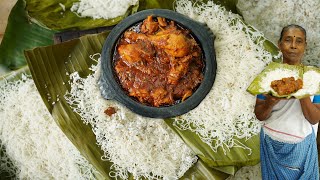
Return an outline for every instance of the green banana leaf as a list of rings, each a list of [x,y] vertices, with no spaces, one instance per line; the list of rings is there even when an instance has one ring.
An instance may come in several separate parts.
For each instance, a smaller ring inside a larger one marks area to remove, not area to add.
[[[252,150],[239,148],[232,148],[224,154],[223,148],[219,148],[217,152],[214,152],[207,144],[202,141],[196,133],[189,130],[181,130],[173,125],[173,119],[166,119],[165,121],[185,142],[197,155],[202,160],[210,167],[225,173],[232,175],[236,174],[235,173],[240,167],[248,165],[253,165],[257,164],[260,160],[259,141],[259,137],[260,136],[256,135],[247,140],[243,139],[236,139],[241,143],[245,145]]]
[[[89,36],[67,42],[62,44],[32,49],[34,50],[25,51],[25,55],[35,84],[44,102],[50,112],[58,125],[70,140],[78,149],[83,156],[96,168],[105,179],[110,179],[109,174],[109,170],[112,163],[100,160],[103,153],[101,149],[95,144],[96,140],[91,128],[89,125],[85,125],[79,116],[73,112],[71,108],[63,97],[69,87],[67,73],[71,73],[78,70],[83,75],[88,75],[90,72],[90,62],[86,61],[86,57],[97,52],[96,49],[101,49],[108,32],[94,36]],[[84,60],[80,63],[80,59]]]
[[[262,42],[263,48],[267,51],[272,55],[272,61],[275,62],[280,63],[282,60],[280,56],[279,55],[280,50],[279,50],[277,46],[267,39],[263,37],[262,37],[255,42],[257,44],[259,44],[261,42]],[[252,26],[248,24],[243,20],[240,20],[249,27],[252,31],[256,31]]]
[[[123,15],[118,17],[106,20],[102,19],[82,18],[70,11],[70,9],[74,2],[78,2],[80,0],[60,0],[56,1],[48,0],[26,0],[27,5],[26,8],[28,14],[34,22],[44,27],[55,30],[81,30],[94,28],[104,26],[109,26],[114,25],[118,23],[124,18],[129,15],[141,10],[157,8],[164,9],[173,9],[174,0],[139,0],[138,4],[129,8],[127,12]],[[214,0],[214,2],[223,6],[229,11],[232,11],[233,13],[237,13],[236,5],[238,0]],[[60,4],[62,4],[65,8],[65,12],[63,9]],[[207,3],[207,0],[202,1]],[[199,2],[198,0],[193,2]]]
[[[282,60],[280,56],[278,56],[280,51],[276,45],[275,45],[270,41],[268,39],[264,39],[263,44],[264,49],[269,52],[272,56],[273,60],[272,58],[273,62],[275,62],[280,63]]]
[[[57,1],[47,0],[26,0],[27,5],[26,8],[27,12],[34,22],[40,25],[49,29],[58,30],[74,30],[78,29],[82,30],[105,26],[111,26],[116,24],[120,22],[124,18],[129,15],[137,11],[138,5],[130,7],[127,12],[123,15],[118,17],[106,20],[102,19],[82,18],[77,15],[78,14],[73,13],[70,9],[74,3],[79,1],[75,0],[61,0]],[[65,12],[60,5],[61,3],[65,8]]]
[[[168,9],[172,10],[173,9],[174,1],[176,0],[139,0],[139,6],[138,11],[149,9]]]
[[[105,32],[97,35],[90,35],[56,45],[36,48],[25,52],[25,55],[33,78],[37,88],[50,113],[51,113],[56,122],[62,130],[71,141],[79,150],[84,157],[101,173],[104,178],[110,179],[108,172],[112,163],[100,160],[103,153],[96,144],[96,140],[91,128],[89,125],[85,125],[79,116],[74,112],[64,99],[64,95],[70,88],[68,74],[78,71],[83,78],[91,73],[89,67],[94,63],[89,59],[89,55],[102,51],[101,50],[105,39],[109,32]],[[228,175],[222,172],[212,169],[201,161],[198,161],[185,175],[182,179],[189,179],[192,177],[197,177],[200,179],[204,179],[207,177],[211,177],[211,179],[222,179],[227,177]]]
[[[6,82],[13,82],[13,81],[21,79],[21,75],[24,74],[30,75],[30,73],[29,69],[27,65],[26,65],[21,68],[10,72],[1,76],[0,77],[0,85],[1,85]]]
[[[56,31],[45,29],[35,24],[30,23],[25,10],[25,0],[18,0],[16,4],[13,8],[8,19],[8,22],[3,39],[0,46],[0,64],[12,70],[18,69],[26,64],[25,58],[23,52],[26,49],[30,49],[35,47],[49,45],[53,44],[53,35]]]
[[[7,26],[4,37],[0,46],[0,64],[11,70],[18,69],[26,64],[25,58],[23,54],[24,50],[40,46],[53,45],[53,36],[57,31],[51,29],[61,30],[74,29],[88,29],[103,26],[109,26],[117,24],[120,21],[126,16],[137,11],[148,9],[155,8],[173,9],[174,0],[140,0],[139,5],[131,8],[124,16],[116,18],[112,20],[95,20],[87,18],[80,18],[74,14],[69,12],[68,17],[61,19],[61,15],[62,7],[58,4],[60,3],[65,5],[67,9],[71,7],[72,3],[77,0],[61,0],[57,1],[45,0],[18,0],[11,12],[9,17]],[[237,13],[236,8],[237,0],[215,0],[214,2],[223,6],[228,10]],[[46,29],[42,26],[48,27]]]
[[[197,180],[202,180],[206,179],[215,180],[223,180],[225,179],[230,175],[217,170],[211,168],[205,163],[204,163],[201,159],[185,173],[183,177],[179,178],[182,180],[188,180],[192,179]]]
[[[42,95],[41,95],[48,108],[54,115],[55,119],[64,118],[69,118],[68,114],[62,114],[58,111],[64,111],[66,112],[70,110],[62,99],[61,95],[65,90],[70,88],[67,83],[62,87],[63,82],[66,82],[67,80],[62,67],[66,67],[68,72],[72,72],[77,69],[81,71],[82,75],[86,75],[90,73],[88,69],[90,62],[87,62],[83,64],[73,63],[65,65],[60,62],[61,61],[66,60],[66,54],[54,55],[53,58],[56,61],[53,61],[51,56],[60,49],[70,49],[70,53],[77,49],[77,52],[83,52],[74,47],[79,46],[77,42],[72,41],[66,44],[41,48],[26,52],[26,56],[30,56],[29,61],[34,61],[30,67],[33,72],[37,77],[36,85],[43,89]],[[195,133],[182,131],[178,133],[182,138],[199,156],[201,160],[187,172],[183,178],[198,177],[198,179],[207,179],[204,177],[214,177],[208,174],[214,175],[216,179],[227,177],[227,174],[234,174],[238,168],[244,165],[249,165],[257,163],[259,159],[251,157],[244,159],[240,159],[241,154],[247,153],[247,150],[237,152],[233,156],[234,150],[231,150],[226,157],[218,153],[212,152],[199,138]],[[44,36],[50,40],[50,43],[42,45],[48,45],[52,44],[52,35],[54,31],[47,30],[29,22],[28,18],[20,18],[22,17],[26,17],[25,11],[23,11],[25,4],[25,0],[19,0],[16,6],[20,9],[19,13],[13,10],[12,13],[12,17],[24,19],[20,22],[38,27],[38,32],[30,28],[30,33],[43,34],[47,31],[52,33]],[[138,11],[153,8],[166,8],[171,9],[172,7],[173,0],[140,0],[139,2]],[[48,14],[53,10],[50,9],[62,10],[59,3],[61,3],[67,6],[66,1],[49,2],[45,1],[35,1],[40,6],[38,10],[46,6],[41,4],[46,2],[52,5],[52,6],[46,8],[47,14],[43,19],[51,19],[51,16],[60,16],[55,12],[49,16]],[[215,0],[214,2],[223,6],[228,10],[229,10],[237,14],[236,7],[237,0]],[[103,167],[108,166],[100,162],[96,159],[101,157],[99,155],[100,152],[92,145],[93,152],[84,156],[91,162],[90,158],[92,158],[94,163],[95,167],[99,166]],[[66,135],[70,136],[75,142],[79,146],[81,140],[76,136],[77,132],[72,132],[72,127],[66,130]],[[271,43],[264,41],[265,48],[269,51],[277,55],[277,48]],[[86,27],[69,27],[61,26],[61,29],[87,29],[95,27],[96,23],[88,23]],[[42,63],[36,64],[50,56],[51,61],[45,63],[50,63],[50,67]],[[38,36],[34,36],[30,39],[40,43],[46,42]],[[18,62],[16,59],[6,58],[11,60],[11,61],[8,66],[16,69],[21,66],[12,66],[10,64]],[[29,32],[24,29],[19,28],[14,30],[18,34],[26,35],[24,31]],[[33,22],[37,22],[43,26],[46,24],[42,22],[37,18],[28,13],[33,18]],[[253,144],[258,144],[258,138],[254,137],[244,144],[252,141]],[[32,47],[26,48],[10,48],[20,52],[26,49],[34,48]],[[19,41],[23,37],[17,37],[17,41],[29,45],[30,41]],[[57,123],[63,128],[67,122],[63,122],[63,119]],[[51,104],[56,100],[57,95],[59,95],[60,100],[54,105]],[[47,101],[47,92],[53,98],[49,101]],[[6,41],[10,42],[14,38],[9,35]],[[131,11],[129,10],[127,14],[134,12],[136,7],[132,7]],[[99,171],[103,172],[102,174],[107,176],[106,171],[98,168]],[[4,35],[10,34],[14,35],[12,29]],[[79,117],[75,115],[74,117],[70,117],[77,121]],[[90,134],[89,130],[90,128],[80,127],[83,128]],[[85,148],[82,148],[82,154],[86,154]],[[8,21],[14,25],[13,18]],[[78,18],[77,21],[81,21],[86,18]],[[27,0],[27,6],[31,1],[32,0]],[[62,22],[57,21],[53,23],[59,24]],[[30,8],[34,10],[30,5],[26,9]],[[11,53],[3,53],[5,56]],[[53,71],[56,67],[59,71]],[[25,63],[23,58],[22,62],[21,65]],[[91,145],[87,140],[88,146]],[[5,49],[11,49],[4,46]],[[38,13],[39,17],[42,13]],[[2,56],[0,56],[0,64],[1,60]],[[74,59],[73,55],[70,59]],[[76,122],[73,127],[76,127]],[[97,155],[97,158],[92,157]],[[42,46],[39,44],[35,46]],[[36,4],[30,3],[36,6]]]
[[[82,30],[105,26],[110,26],[118,24],[120,21],[129,15],[135,13],[138,9],[141,10],[154,8],[158,8],[173,9],[173,0],[160,1],[156,0],[144,0],[140,1],[137,5],[130,7],[124,15],[115,18],[109,19],[93,19],[88,17],[84,18],[79,16],[70,10],[73,4],[74,3],[80,0],[61,0],[57,1],[47,0],[26,0],[27,4],[26,9],[29,15],[35,23],[47,28],[61,31],[62,30]],[[65,5],[65,12],[63,9],[60,4]]]
[[[262,88],[261,83],[263,79],[264,78],[265,78],[267,73],[271,72],[278,69],[284,69],[296,71],[298,72],[300,78],[302,79],[304,70],[303,71],[303,66],[297,65],[292,65],[274,62],[271,62],[258,76],[254,79],[247,89],[248,92],[254,95],[261,94],[271,94],[276,97],[289,98],[291,98],[293,93],[288,95],[278,95],[277,92],[273,91],[266,91]],[[279,79],[281,79],[281,75],[279,75]]]

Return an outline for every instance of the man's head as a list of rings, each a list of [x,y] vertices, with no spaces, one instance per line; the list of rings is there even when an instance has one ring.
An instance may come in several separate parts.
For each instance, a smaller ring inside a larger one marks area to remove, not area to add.
[[[280,38],[278,42],[278,46],[283,54],[283,61],[284,63],[293,64],[297,64],[301,63],[307,44],[306,39],[306,33],[305,29],[300,26],[296,25],[288,25],[282,29]]]

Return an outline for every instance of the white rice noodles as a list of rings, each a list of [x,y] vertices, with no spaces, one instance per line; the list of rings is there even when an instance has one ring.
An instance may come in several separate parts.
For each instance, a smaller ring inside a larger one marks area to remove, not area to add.
[[[303,75],[303,85],[302,89],[298,90],[297,92],[292,95],[294,96],[299,96],[308,94],[309,95],[313,95],[319,92],[320,86],[320,73],[316,71],[311,70],[306,72]]]
[[[98,19],[102,18],[105,19],[109,19],[124,15],[130,6],[136,5],[138,2],[138,0],[120,0],[122,1],[114,0],[81,0],[78,2],[74,3],[70,10],[77,13],[80,17],[90,17],[94,19]]]
[[[261,44],[255,44],[254,42],[263,39],[263,34],[258,31],[254,31],[239,20],[239,16],[226,11],[226,10],[210,1],[206,4],[194,5],[191,1],[177,0],[176,10],[180,13],[184,14],[195,20],[206,24],[216,36],[215,42],[215,46],[217,65],[217,72],[215,81],[212,89],[206,97],[197,108],[175,119],[176,126],[184,130],[187,129],[195,132],[199,135],[201,139],[211,147],[214,152],[220,147],[224,149],[225,154],[228,148],[237,147],[248,149],[248,155],[252,150],[238,141],[234,137],[248,139],[259,132],[261,125],[254,115],[255,96],[250,95],[246,90],[252,81],[265,67],[268,63],[272,61],[272,55],[263,49]]]
[[[234,176],[230,176],[225,180],[262,180],[261,169],[261,165],[260,163],[254,166],[245,166],[238,170]]]
[[[21,80],[10,82],[1,81],[0,88],[0,139],[1,143],[0,147],[6,154],[0,157],[0,168],[4,170],[19,179],[68,179],[72,180],[77,179],[93,179],[98,172],[89,164],[87,160],[80,155],[80,153],[64,134],[56,124],[50,113],[49,113],[38,92],[32,79],[24,75]]]
[[[320,67],[320,35],[320,1],[310,0],[291,0],[287,1],[269,0],[260,1],[254,0],[239,0],[237,6],[244,18],[246,22],[254,26],[263,32],[264,32],[266,38],[270,39],[273,43],[277,44],[280,36],[280,33],[283,27],[290,24],[296,24],[300,25],[306,29],[307,35],[307,40],[308,44],[304,59],[304,64],[316,66]]]
[[[70,75],[71,81],[71,91],[65,96],[69,104],[74,107],[74,111],[78,113],[86,124],[91,124],[97,140],[98,144],[105,153],[103,159],[108,160],[114,163],[109,176],[124,179],[128,179],[128,172],[132,173],[136,179],[143,177],[149,179],[178,179],[196,162],[197,158],[182,140],[167,126],[163,120],[148,118],[137,115],[115,101],[111,100],[106,100],[101,97],[98,85],[98,79],[100,75],[100,63],[96,66],[92,67],[93,74],[85,78],[81,78],[77,72]],[[104,110],[110,107],[116,108],[116,113],[111,116],[105,115]],[[97,58],[97,56],[93,56],[90,58]]]
[[[296,70],[282,69],[279,68],[272,71],[266,73],[265,76],[266,77],[263,77],[260,83],[260,87],[261,87],[263,92],[268,92],[272,91],[275,92],[271,87],[271,82],[275,80],[280,80],[283,78],[295,77],[294,78],[296,81],[299,77],[299,71]]]

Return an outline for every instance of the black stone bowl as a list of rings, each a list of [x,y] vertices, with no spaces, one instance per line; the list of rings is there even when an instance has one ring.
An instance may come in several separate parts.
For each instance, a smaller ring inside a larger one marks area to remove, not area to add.
[[[102,69],[101,76],[99,81],[101,93],[104,98],[109,100],[112,99],[119,102],[137,114],[148,117],[157,118],[168,118],[181,115],[193,109],[198,106],[212,88],[215,79],[216,71],[216,63],[214,47],[214,36],[207,26],[191,19],[183,15],[173,11],[161,9],[152,9],[146,10],[134,14],[126,18],[112,29],[105,42],[102,50],[101,63]],[[173,20],[182,27],[190,30],[192,35],[199,44],[202,50],[203,55],[204,67],[203,72],[204,78],[199,86],[193,94],[184,101],[170,106],[154,107],[145,105],[128,96],[117,81],[117,77],[114,70],[113,57],[118,40],[126,30],[147,18],[150,14],[155,17],[161,16],[169,20]]]

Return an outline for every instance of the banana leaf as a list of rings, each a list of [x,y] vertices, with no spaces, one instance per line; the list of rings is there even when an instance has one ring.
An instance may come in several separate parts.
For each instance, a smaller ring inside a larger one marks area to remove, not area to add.
[[[166,119],[165,122],[180,136],[199,158],[204,162],[210,167],[230,175],[234,175],[235,173],[240,167],[248,165],[253,165],[257,164],[260,160],[259,141],[259,137],[260,136],[256,135],[247,140],[243,139],[237,139],[239,143],[246,145],[246,146],[252,150],[247,149],[237,148],[232,148],[224,154],[223,148],[219,148],[217,152],[215,152],[211,149],[209,145],[205,144],[196,133],[189,130],[181,130],[173,125],[173,119]]]
[[[138,11],[149,9],[168,9],[172,10],[173,9],[174,1],[176,0],[139,0],[139,6]]]
[[[199,180],[205,179],[216,180],[223,180],[225,179],[230,175],[217,170],[211,168],[205,163],[204,163],[201,159],[185,173],[183,177],[179,178],[182,180],[188,180],[192,179]]]
[[[6,82],[13,82],[13,81],[21,79],[21,75],[23,74],[30,75],[30,71],[27,65],[26,65],[21,68],[10,72],[1,76],[0,77],[0,85],[1,85]]]
[[[103,19],[81,18],[77,14],[73,13],[70,9],[74,3],[79,1],[75,0],[61,0],[57,1],[47,0],[26,0],[27,5],[26,8],[28,14],[34,22],[44,27],[55,30],[74,30],[78,29],[82,30],[105,26],[111,26],[116,24],[120,22],[124,18],[129,15],[137,11],[138,5],[130,7],[124,15],[107,20]],[[60,3],[65,7],[65,11],[61,6]]]
[[[279,55],[280,50],[279,50],[277,46],[267,39],[263,37],[262,37],[255,42],[257,44],[259,44],[261,41],[262,43],[262,47],[263,45],[264,50],[268,51],[272,56],[272,61],[275,62],[280,63],[282,60],[280,56]],[[240,20],[249,27],[252,31],[256,31],[256,29],[252,26],[248,24],[243,20]]]
[[[104,178],[109,179],[109,170],[112,163],[100,160],[103,153],[97,145],[95,137],[90,126],[84,124],[79,115],[72,111],[71,107],[67,103],[64,98],[64,94],[70,89],[68,74],[78,71],[81,76],[85,77],[91,73],[89,67],[94,63],[89,59],[89,55],[101,52],[102,46],[106,37],[109,32],[105,32],[100,34],[84,36],[78,39],[51,46],[35,48],[35,49],[26,51],[25,54],[31,73],[37,88],[50,113],[51,113],[56,122],[62,130],[71,141],[79,150],[84,157],[101,173]],[[200,179],[204,179],[210,177],[217,180],[226,178],[228,174],[212,169],[201,161],[198,161],[184,176],[182,179],[191,179],[192,177],[196,177]],[[129,179],[133,179],[131,175]]]
[[[25,51],[25,55],[34,81],[37,88],[46,106],[58,125],[64,133],[77,148],[80,152],[100,173],[105,179],[110,179],[109,174],[109,170],[112,163],[100,160],[103,153],[101,149],[95,144],[96,140],[91,128],[89,125],[85,125],[79,116],[73,112],[71,108],[63,97],[69,87],[67,73],[71,73],[78,70],[83,75],[88,75],[90,72],[90,62],[86,61],[90,54],[96,53],[95,49],[101,49],[103,43],[108,33],[108,32],[94,36],[90,36],[66,42],[62,44],[40,48],[36,48],[32,50]],[[83,59],[84,61],[80,63],[78,59]]]
[[[79,46],[77,42],[72,41],[67,43],[67,44],[35,49],[25,53],[29,58],[29,65],[34,75],[34,79],[37,79],[36,85],[40,87],[43,91],[41,95],[48,108],[54,115],[56,119],[60,118],[69,118],[67,114],[59,114],[62,110],[66,112],[70,110],[62,99],[61,95],[65,90],[70,88],[66,82],[63,87],[63,82],[67,81],[64,71],[62,67],[66,67],[68,72],[79,70],[81,75],[86,75],[91,72],[86,68],[90,66],[90,62],[86,62],[81,65],[77,63],[78,59],[72,63],[64,65],[60,61],[72,62],[70,60],[66,60],[66,54],[54,55],[52,58],[53,52],[64,51],[70,47],[70,53],[77,53],[72,51],[77,50],[76,46]],[[254,164],[258,162],[258,159],[252,158],[248,161],[248,159],[232,160],[233,156],[239,159],[242,153],[247,153],[247,150],[237,152],[238,155],[232,155],[234,151],[230,151],[228,158],[223,158],[222,154],[212,152],[206,148],[205,144],[201,141],[197,135],[191,132],[179,132],[182,134],[191,134],[190,136],[186,135],[180,135],[189,146],[199,154],[201,160],[185,174],[184,178],[197,177],[200,179],[207,179],[204,177],[210,177],[206,172],[216,175],[217,179],[228,176],[226,174],[233,174],[240,167],[244,165]],[[153,8],[171,8],[172,0],[167,0],[163,1],[157,0],[140,0],[138,10]],[[225,6],[228,11],[236,12],[236,0],[215,0],[216,3]],[[68,129],[66,134],[72,138],[80,147],[81,140],[76,136],[77,132],[72,132],[72,129]],[[87,159],[93,158],[95,162],[95,167],[105,165],[92,157],[95,155],[100,158],[99,153],[102,153],[97,151],[90,155],[86,155]],[[275,46],[265,41],[265,47],[269,48],[270,51],[276,52]],[[66,2],[67,1],[61,1],[53,3],[55,2],[50,2],[54,8],[62,8],[57,4]],[[67,122],[62,121],[66,119],[62,119],[59,125],[63,128]],[[253,144],[258,144],[258,140],[254,138],[247,142],[253,141]],[[32,37],[36,41],[42,42],[44,41],[36,37]],[[52,103],[57,100],[58,94],[60,99],[54,106]],[[43,25],[37,18],[33,17],[33,20]],[[103,175],[106,175],[107,171],[98,168],[98,170],[104,172]],[[84,29],[92,28],[91,24],[87,25]],[[48,101],[47,93],[49,93],[52,99]],[[23,30],[16,29],[16,33],[20,31],[23,35]],[[79,116],[75,115],[74,120],[79,120]],[[51,57],[50,63],[45,59]],[[40,63],[42,60],[47,62],[37,64],[38,60]],[[36,1],[41,5],[44,1]],[[72,27],[72,29],[82,29],[78,27]],[[43,19],[50,19],[51,17],[47,16]],[[89,128],[80,127],[83,128],[89,132]],[[64,27],[61,29],[70,29],[71,27],[66,28]],[[194,148],[199,144],[199,149]],[[86,154],[84,149],[81,154]],[[45,11],[51,11],[50,7]],[[82,22],[83,18],[77,20]],[[97,147],[92,146],[95,151]],[[78,49],[77,52],[83,52]],[[25,1],[19,0],[20,3]],[[58,71],[52,70],[57,68]],[[87,140],[87,144],[91,144]],[[41,26],[40,29],[44,30]],[[74,57],[72,54],[71,59]],[[27,0],[27,3],[31,1]],[[88,37],[89,40],[92,37]],[[57,21],[56,23],[61,23]]]
[[[132,7],[124,16],[116,18],[112,20],[95,20],[88,18],[80,18],[74,14],[69,12],[64,13],[64,17],[68,14],[65,18],[61,19],[62,7],[58,4],[60,3],[65,5],[66,9],[70,8],[72,4],[75,0],[61,0],[57,1],[43,0],[18,0],[11,12],[8,20],[8,24],[0,48],[0,63],[9,69],[12,70],[18,69],[26,64],[25,58],[23,54],[24,50],[40,46],[53,45],[53,35],[58,31],[52,30],[54,29],[58,30],[77,29],[90,29],[95,27],[115,25],[126,16],[137,11],[140,11],[146,9],[156,8],[173,9],[174,0],[140,0],[138,7]],[[236,8],[237,0],[215,0],[214,2],[223,6],[228,10],[237,13]],[[205,3],[208,0],[204,0]],[[114,22],[107,22],[112,21]]]
[[[44,27],[55,30],[82,30],[94,28],[104,26],[110,26],[114,25],[118,23],[124,18],[129,15],[141,10],[157,8],[164,9],[173,9],[174,0],[139,0],[139,3],[137,5],[130,7],[124,15],[115,18],[104,20],[106,19],[101,19],[83,18],[70,11],[70,9],[74,2],[78,2],[80,0],[61,0],[57,1],[47,0],[26,0],[27,5],[26,9],[33,22],[34,22]],[[233,13],[237,13],[236,5],[238,0],[214,0],[214,2],[223,6],[229,11],[232,11]],[[65,11],[61,6],[60,3],[65,7]],[[207,0],[202,1],[206,2]]]
[[[293,94],[293,93],[286,95],[280,95],[271,88],[271,90],[267,90],[263,89],[262,84],[261,84],[264,78],[266,78],[267,74],[273,71],[281,69],[282,70],[287,70],[296,71],[298,74],[298,78],[301,79],[302,79],[303,75],[303,66],[297,65],[292,65],[274,62],[271,62],[252,82],[247,89],[248,92],[254,95],[261,94],[271,94],[276,97],[287,98],[291,98]],[[279,78],[278,80],[282,79],[282,75],[280,74],[279,73]],[[271,86],[271,81],[270,84]]]
[[[154,8],[158,8],[173,9],[173,0],[159,1],[161,0],[142,0],[136,5],[130,7],[124,15],[110,19],[94,19],[87,17],[80,17],[69,9],[74,5],[72,4],[80,0],[61,0],[57,1],[47,0],[26,0],[27,4],[26,9],[29,15],[35,23],[47,28],[55,30],[82,30],[105,26],[110,26],[115,25],[123,19],[129,15],[135,13],[138,9],[141,10]],[[60,4],[64,5],[65,11],[63,9]]]
[[[49,45],[53,44],[53,35],[56,31],[45,29],[35,24],[30,23],[25,10],[25,0],[18,0],[12,10],[8,19],[8,22],[3,39],[0,46],[0,64],[12,70],[18,69],[26,64],[25,58],[23,52],[26,49],[30,49],[35,47]]]

